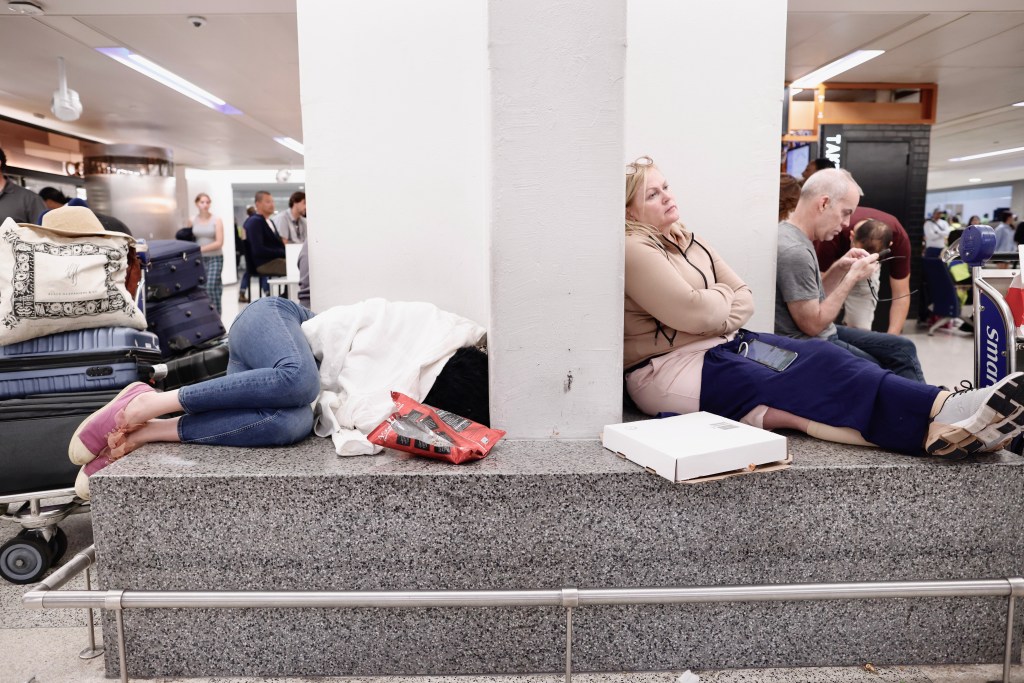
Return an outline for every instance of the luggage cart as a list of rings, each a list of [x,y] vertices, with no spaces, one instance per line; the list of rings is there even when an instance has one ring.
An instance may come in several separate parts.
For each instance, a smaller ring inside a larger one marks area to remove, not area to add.
[[[70,515],[90,512],[89,502],[77,497],[73,488],[35,492],[0,496],[0,520],[20,525],[22,529],[16,536],[0,546],[0,574],[6,580],[15,584],[27,584],[39,581],[50,568],[57,564],[67,550],[68,544],[67,534],[57,525]],[[71,497],[71,501],[49,504],[44,502]]]
[[[66,451],[73,429],[92,412],[117,394],[115,390],[99,394],[95,403],[82,408],[81,412],[68,415],[59,423],[48,425],[50,435],[63,445],[58,454],[46,453],[51,475],[37,485],[53,487],[42,490],[24,490],[26,482],[7,482],[16,488],[0,495],[0,521],[21,525],[21,531],[0,547],[0,577],[14,584],[27,584],[39,581],[49,569],[57,564],[67,550],[68,540],[65,532],[57,525],[70,515],[91,511],[90,503],[78,497],[73,487],[79,466],[68,463]],[[160,381],[166,373],[166,364],[142,367],[152,382]],[[65,463],[67,467],[58,469],[54,461]],[[85,398],[90,394],[64,394]],[[37,458],[43,454],[36,453]]]
[[[990,386],[1024,366],[1024,338],[1017,337],[1017,329],[1006,296],[1013,278],[1021,272],[1021,265],[1024,260],[1024,247],[1016,254],[994,253],[996,241],[994,231],[988,226],[969,226],[958,240],[942,251],[941,258],[947,265],[957,259],[971,267],[974,314],[974,387],[981,388]]]
[[[973,267],[975,314],[975,386],[980,388],[994,384],[1004,377],[1024,367],[1024,338],[1018,337],[1012,314],[1005,298],[1006,293],[1012,280],[1021,270],[1018,262],[1012,268],[1000,269],[988,267]]]

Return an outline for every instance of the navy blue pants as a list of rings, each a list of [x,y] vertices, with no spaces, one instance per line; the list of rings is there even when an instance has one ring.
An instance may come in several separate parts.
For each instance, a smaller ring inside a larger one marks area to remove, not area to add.
[[[759,404],[778,409],[822,424],[855,429],[868,441],[886,449],[917,455],[923,454],[923,443],[930,421],[930,413],[939,388],[900,377],[824,340],[801,340],[741,330],[734,340],[709,349],[704,358],[700,402],[700,409],[738,421]],[[797,352],[797,358],[787,369],[778,372],[737,353],[740,342],[756,339]]]

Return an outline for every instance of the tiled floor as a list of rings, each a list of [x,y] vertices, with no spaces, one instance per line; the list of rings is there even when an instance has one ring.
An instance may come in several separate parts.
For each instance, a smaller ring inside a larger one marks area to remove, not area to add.
[[[102,659],[80,660],[77,654],[88,644],[84,613],[74,610],[27,611],[20,605],[20,598],[27,588],[0,582],[0,683],[72,683],[101,683],[104,679]],[[1000,680],[1002,667],[994,665],[979,666],[909,667],[878,667],[874,672],[862,667],[811,669],[707,671],[698,672],[700,681],[706,683],[839,683],[885,682],[928,683],[981,682]],[[930,337],[908,324],[906,332],[916,342],[926,377],[930,383],[953,387],[973,377],[972,338],[939,333]],[[556,675],[494,677],[414,677],[322,679],[274,679],[275,683],[301,683],[317,681],[343,680],[355,683],[461,683],[468,681],[492,681],[496,683],[553,683],[564,679]],[[681,678],[681,671],[659,673],[603,675],[591,674],[575,675],[574,680],[590,683],[673,683]],[[88,514],[67,519],[63,524],[71,541],[68,557],[92,542]],[[238,304],[236,286],[225,287],[223,319],[230,322],[245,304]],[[188,679],[194,683],[247,683],[248,679]],[[1011,681],[1024,683],[1024,669],[1015,666]],[[84,582],[80,579],[68,588],[84,588]],[[2,529],[4,538],[12,533],[12,527]],[[165,683],[172,683],[183,679],[159,679]]]

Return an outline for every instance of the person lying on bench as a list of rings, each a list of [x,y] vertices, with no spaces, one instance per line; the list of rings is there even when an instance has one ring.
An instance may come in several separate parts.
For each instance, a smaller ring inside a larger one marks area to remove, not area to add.
[[[742,329],[754,312],[752,291],[705,240],[683,225],[675,198],[666,179],[650,157],[642,157],[626,167],[625,232],[624,368],[627,393],[642,411],[653,416],[660,412],[689,413],[701,410],[766,429],[791,428],[825,440],[860,445],[874,445],[909,455],[929,454],[953,458],[1000,449],[1024,429],[1024,383],[1021,372],[1010,375],[990,388],[953,393],[896,375],[823,340],[801,340]],[[838,227],[847,208],[842,197],[834,197],[824,210],[833,212]],[[768,344],[768,359],[754,360],[756,343]]]
[[[243,447],[286,446],[307,438],[314,429],[319,436],[331,436],[339,456],[381,451],[364,437],[386,417],[392,408],[391,389],[483,424],[489,424],[486,355],[475,347],[486,331],[476,323],[428,304],[371,299],[349,306],[337,306],[317,315],[289,300],[273,296],[251,303],[237,317],[230,331],[227,375],[162,393],[141,382],[129,385],[108,404],[84,420],[70,440],[69,458],[83,467],[76,482],[76,494],[88,499],[88,477],[142,445],[156,441]]]

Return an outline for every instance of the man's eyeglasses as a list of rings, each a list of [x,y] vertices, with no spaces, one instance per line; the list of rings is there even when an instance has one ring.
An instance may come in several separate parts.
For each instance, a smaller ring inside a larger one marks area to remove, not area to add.
[[[905,298],[917,293],[919,290],[915,290],[907,294],[897,297],[885,298],[879,299],[871,279],[866,280],[870,293],[876,302],[893,301],[901,298]],[[903,256],[897,255],[893,255],[880,259],[877,263],[882,263],[896,259],[903,258]]]
[[[638,172],[642,168],[648,167],[654,164],[653,159],[647,155],[639,157],[637,160],[626,165],[626,175],[632,175]]]

